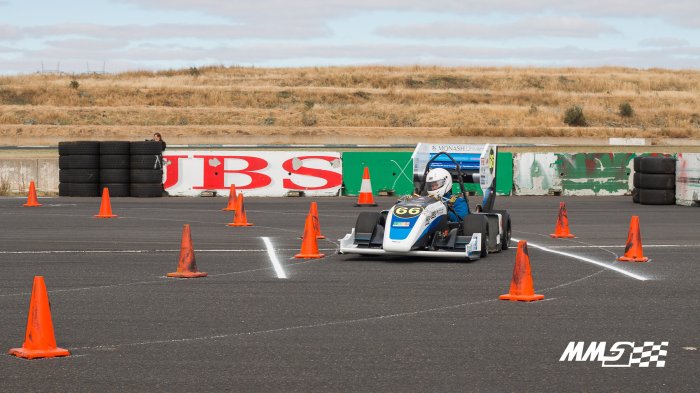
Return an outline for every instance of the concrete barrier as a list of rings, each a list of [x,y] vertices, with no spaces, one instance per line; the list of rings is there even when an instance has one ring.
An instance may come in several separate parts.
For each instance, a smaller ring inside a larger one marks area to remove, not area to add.
[[[676,204],[688,206],[696,206],[700,205],[700,154],[696,153],[679,153],[677,157],[676,168]]]
[[[31,181],[35,181],[37,191],[47,193],[54,193],[58,191],[59,175],[58,158],[40,158],[36,159],[20,158],[15,159],[10,158],[0,160],[0,189],[6,193],[23,193],[27,191]]]

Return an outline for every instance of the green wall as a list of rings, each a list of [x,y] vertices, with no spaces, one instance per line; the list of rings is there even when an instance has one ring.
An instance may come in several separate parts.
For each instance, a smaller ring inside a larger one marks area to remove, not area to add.
[[[358,195],[360,189],[363,172],[365,166],[369,168],[372,185],[372,190],[375,195],[382,190],[393,190],[396,195],[405,195],[413,192],[413,162],[411,158],[412,152],[346,152],[342,152],[343,168],[343,180],[344,184],[343,195]],[[499,152],[497,170],[497,192],[502,195],[510,195],[513,188],[513,157],[511,152]],[[465,184],[465,189],[481,194],[481,190],[478,184]]]

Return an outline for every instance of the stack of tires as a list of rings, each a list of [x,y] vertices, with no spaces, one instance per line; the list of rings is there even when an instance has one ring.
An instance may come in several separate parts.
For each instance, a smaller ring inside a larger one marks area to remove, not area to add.
[[[670,205],[675,204],[676,164],[675,158],[667,157],[636,157],[634,160],[634,169],[635,171],[633,181],[634,188],[632,192],[633,200],[636,203],[651,205]]]
[[[163,187],[162,183],[163,177],[162,156],[162,146],[160,142],[150,141],[144,141],[140,142],[131,142],[130,147],[130,193],[132,197],[161,197],[163,194]]]
[[[100,168],[100,146],[99,142],[87,141],[75,141],[71,142],[60,142],[58,147],[59,153],[59,196],[91,197],[100,196],[100,191],[99,174]]]
[[[100,189],[100,194],[106,186],[109,190],[110,197],[126,197],[130,196],[130,142],[126,141],[104,141],[99,143],[100,149]]]

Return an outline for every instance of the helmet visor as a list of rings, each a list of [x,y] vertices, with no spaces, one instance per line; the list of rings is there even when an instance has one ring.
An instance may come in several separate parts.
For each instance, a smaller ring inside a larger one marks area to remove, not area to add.
[[[446,181],[446,179],[442,178],[444,179],[440,179],[433,181],[428,181],[427,184],[427,190],[430,191],[434,191],[444,186]]]

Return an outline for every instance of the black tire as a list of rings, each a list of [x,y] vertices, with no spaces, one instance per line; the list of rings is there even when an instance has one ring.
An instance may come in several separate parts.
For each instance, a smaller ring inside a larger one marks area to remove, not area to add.
[[[130,171],[127,169],[100,169],[100,183],[130,183]]]
[[[100,157],[99,164],[101,169],[130,169],[130,157],[127,153],[126,155],[101,155]]]
[[[639,198],[640,204],[647,205],[671,205],[675,204],[675,190],[661,190],[639,189]]]
[[[130,169],[152,169],[150,170],[158,169],[162,169],[162,165],[159,155],[131,155],[130,160]]]
[[[150,183],[162,183],[163,179],[163,170],[139,169],[132,169],[130,172],[131,183],[145,184]]]
[[[511,225],[511,220],[509,214],[505,213],[508,215],[504,217],[505,226],[504,228],[504,232],[501,238],[501,246],[502,250],[506,250],[509,249],[509,243],[511,239],[512,230]]]
[[[99,155],[99,142],[95,141],[71,141],[69,142],[59,142],[58,146],[59,156],[72,155]]]
[[[163,191],[162,184],[136,184],[132,183],[130,186],[130,195],[133,197],[162,197]]]
[[[634,157],[633,162],[633,168],[635,172],[639,172],[641,167],[640,166],[641,161],[642,157],[640,156],[636,157]]]
[[[475,233],[481,233],[481,257],[486,257],[488,254],[488,234],[489,236],[488,228],[489,230],[487,218],[485,215],[473,214],[467,214],[464,219],[462,230],[464,236],[471,236]]]
[[[99,183],[99,169],[68,169],[64,170],[59,170],[59,182],[64,183]]]
[[[669,157],[643,157],[640,162],[640,168],[639,172],[646,174],[675,174],[676,170],[676,159]]]
[[[380,213],[372,212],[361,212],[358,216],[355,227],[355,233],[367,233],[372,234],[380,218]]]
[[[130,197],[130,184],[126,183],[101,183],[99,189],[100,193],[100,197],[105,187],[109,189],[110,197]]]
[[[639,182],[634,186],[643,189],[666,190],[671,190],[675,189],[675,185],[676,181],[675,175],[667,174],[658,174],[641,173],[639,176]]]
[[[59,156],[59,169],[95,169],[99,168],[99,156],[95,155],[70,155],[68,156]]]
[[[59,183],[59,196],[84,197],[98,197],[100,194],[99,183]]]
[[[104,141],[100,143],[99,151],[100,149],[100,155],[130,155],[130,142],[126,141]]]
[[[632,193],[631,191],[633,203],[640,203],[639,190],[637,187],[633,188]]]
[[[640,187],[640,185],[639,178],[640,180],[641,173],[637,172],[635,172],[633,176],[633,187],[638,188]]]
[[[142,141],[138,142],[130,142],[130,155],[158,155],[162,153],[162,145],[160,142],[152,141]]]
[[[61,196],[72,196],[71,193],[71,183],[59,183],[58,190],[58,195]]]

